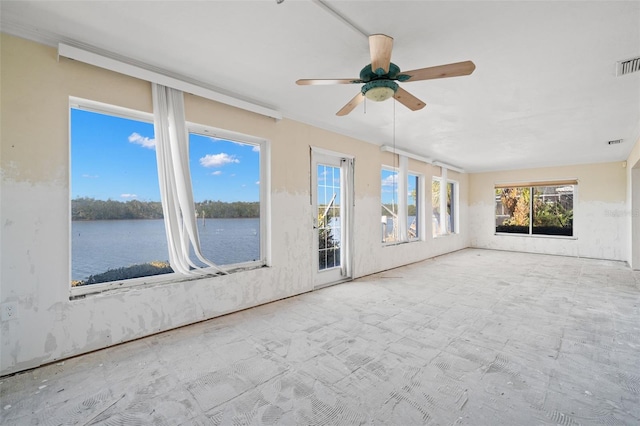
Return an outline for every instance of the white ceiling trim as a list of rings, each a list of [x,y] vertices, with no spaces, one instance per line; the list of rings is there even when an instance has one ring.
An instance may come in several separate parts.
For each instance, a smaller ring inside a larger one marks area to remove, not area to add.
[[[208,88],[203,84],[188,82],[186,78],[170,76],[138,65],[134,65],[128,61],[116,59],[105,53],[98,53],[61,43],[58,46],[58,55],[79,61],[150,82],[156,83],[222,103],[252,112],[274,118],[278,120],[282,119],[282,113],[274,109],[269,108],[224,94]]]
[[[350,20],[345,17],[329,6],[325,1],[321,0],[312,0],[313,3],[330,14],[332,16],[349,27],[351,29],[357,33],[365,38],[365,40],[368,40],[369,34],[365,30],[361,28]]]
[[[396,147],[387,145],[381,145],[380,150],[384,152],[389,152],[417,160],[429,164],[433,164],[433,160],[429,158],[409,152],[404,150],[398,149]]]
[[[405,157],[410,158],[436,166],[443,167],[449,170],[455,171],[459,173],[466,173],[464,169],[445,163],[431,159],[427,157],[423,156],[387,145],[381,145],[380,150],[384,152],[389,152],[400,155]]]
[[[438,161],[434,161],[433,164],[434,166],[438,166],[444,168],[448,170],[454,171],[460,173],[466,173],[464,169],[450,165],[449,164]]]

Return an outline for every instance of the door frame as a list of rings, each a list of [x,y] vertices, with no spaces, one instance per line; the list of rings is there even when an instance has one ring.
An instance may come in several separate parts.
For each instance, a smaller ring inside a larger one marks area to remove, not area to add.
[[[354,176],[355,156],[316,147],[310,145],[310,204],[313,210],[312,223],[310,227],[312,231],[312,243],[313,258],[311,271],[313,288],[317,289],[332,285],[352,279],[353,275],[353,219],[354,197]],[[329,165],[336,167],[339,163],[341,171],[340,197],[341,203],[341,240],[340,247],[341,259],[339,273],[337,267],[327,270],[319,271],[318,249],[317,210],[317,164],[326,164],[319,160],[331,158],[334,163]]]

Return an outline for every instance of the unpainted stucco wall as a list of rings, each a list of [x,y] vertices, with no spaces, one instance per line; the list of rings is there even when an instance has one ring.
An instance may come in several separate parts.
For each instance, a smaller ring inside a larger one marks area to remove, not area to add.
[[[629,238],[629,229],[626,217],[627,206],[626,199],[626,170],[623,162],[517,170],[474,174],[469,175],[469,210],[470,220],[469,227],[472,247],[596,258],[626,261],[628,257],[627,243]],[[495,235],[495,195],[494,184],[499,183],[516,183],[520,182],[570,179],[577,178],[579,182],[574,197],[574,239],[564,238],[535,236]]]
[[[0,78],[0,164],[1,180],[0,203],[0,303],[17,303],[17,317],[0,323],[0,376],[198,321],[312,290],[313,216],[309,192],[309,146],[315,146],[355,156],[354,259],[354,277],[362,276],[469,246],[467,212],[468,183],[465,175],[448,174],[460,182],[460,235],[432,239],[429,226],[424,241],[385,247],[380,243],[380,170],[384,155],[377,146],[286,119],[279,121],[189,95],[185,97],[187,120],[268,139],[271,144],[272,267],[242,272],[223,277],[184,281],[112,291],[73,300],[69,299],[70,271],[69,114],[69,97],[74,96],[151,113],[151,92],[149,83],[63,58],[58,61],[56,49],[2,34],[0,40],[2,71]],[[430,200],[431,176],[439,173],[439,169],[420,162],[410,162],[410,169],[425,174],[427,211],[431,211]]]

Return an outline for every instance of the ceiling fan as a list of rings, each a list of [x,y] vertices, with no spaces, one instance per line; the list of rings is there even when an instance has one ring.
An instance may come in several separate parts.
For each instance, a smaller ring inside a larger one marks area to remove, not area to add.
[[[401,72],[398,66],[390,62],[393,43],[393,38],[382,33],[369,36],[371,63],[363,68],[360,73],[360,78],[334,79],[302,79],[295,81],[299,85],[363,84],[360,92],[335,114],[341,117],[348,114],[366,98],[370,100],[378,102],[386,100],[392,97],[413,111],[422,109],[426,104],[400,87],[396,82],[411,82],[425,80],[470,75],[475,69],[475,64],[471,61],[467,61]]]

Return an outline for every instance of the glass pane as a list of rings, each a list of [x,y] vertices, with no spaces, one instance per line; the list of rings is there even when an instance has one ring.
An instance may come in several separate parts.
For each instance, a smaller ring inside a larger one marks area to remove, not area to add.
[[[455,195],[455,190],[454,183],[448,181],[447,186],[447,232],[452,233],[456,232],[455,225],[455,198],[454,193]]]
[[[333,267],[339,267],[340,265],[341,254],[340,251],[340,247],[337,246],[336,245],[332,251],[333,261]]]
[[[219,265],[227,265],[260,260],[260,146],[242,143],[196,134],[189,134],[189,149],[190,169],[200,243],[204,257]]]
[[[511,188],[505,188],[495,189],[496,215],[496,232],[511,233],[529,234],[530,214],[530,199],[531,189],[527,187],[513,187]]]
[[[72,214],[71,233],[71,284],[75,286],[122,280],[173,272],[168,263],[168,253],[158,181],[153,124],[132,119],[118,117],[72,108],[70,112],[71,122],[71,206]]]
[[[341,266],[340,252],[341,228],[341,200],[340,195],[341,191],[340,187],[341,183],[341,168],[324,165],[318,165],[317,172],[317,203],[318,209],[317,216],[318,230],[319,270],[327,269]]]
[[[397,172],[389,170],[382,169],[381,174],[381,214],[382,236],[382,242],[393,242],[398,241],[398,230],[397,207],[398,201]]]
[[[323,249],[319,249],[319,270],[322,270],[327,269],[328,265],[327,264],[327,250]],[[320,238],[321,246],[319,247],[324,247],[327,245],[322,243],[323,236],[321,234]]]
[[[407,187],[408,191],[407,196],[407,212],[408,240],[414,240],[419,238],[418,232],[419,228],[418,226],[419,214],[418,210],[419,184],[419,177],[408,173],[408,183]]]
[[[432,182],[432,233],[434,237],[440,235],[440,181],[433,179]]]
[[[535,187],[534,190],[533,213],[533,223],[532,230],[533,234],[573,236],[573,198],[574,188],[572,184],[567,186],[557,186]]]

